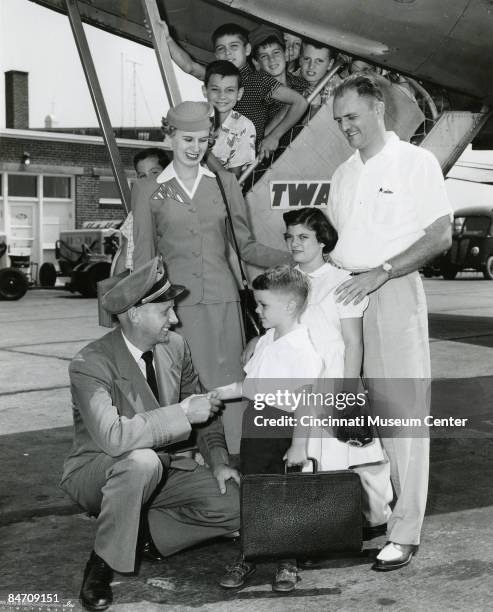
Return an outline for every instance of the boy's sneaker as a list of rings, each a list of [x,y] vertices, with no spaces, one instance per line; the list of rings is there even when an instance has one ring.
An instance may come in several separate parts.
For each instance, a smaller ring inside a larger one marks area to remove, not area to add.
[[[300,579],[298,576],[297,564],[287,562],[283,562],[278,565],[272,587],[273,591],[285,593],[293,591],[295,588],[297,583]]]
[[[256,566],[252,563],[247,562],[243,560],[239,560],[226,568],[226,571],[218,583],[222,588],[237,588],[243,586],[247,578],[255,572]]]

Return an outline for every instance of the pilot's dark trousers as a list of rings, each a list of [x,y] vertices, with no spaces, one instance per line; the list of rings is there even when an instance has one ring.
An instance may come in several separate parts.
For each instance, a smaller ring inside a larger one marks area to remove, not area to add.
[[[102,453],[69,477],[64,484],[64,488],[84,509],[97,516],[97,528],[94,551],[118,572],[134,572],[138,533],[142,508],[151,497],[148,515],[149,527],[154,543],[163,555],[170,555],[205,540],[234,532],[239,528],[239,511],[238,488],[231,480],[227,484],[227,492],[221,495],[216,481],[209,469],[198,465],[193,471],[170,468],[164,483],[155,496],[156,487],[162,484],[163,468],[158,456],[152,449],[138,449],[115,458]]]

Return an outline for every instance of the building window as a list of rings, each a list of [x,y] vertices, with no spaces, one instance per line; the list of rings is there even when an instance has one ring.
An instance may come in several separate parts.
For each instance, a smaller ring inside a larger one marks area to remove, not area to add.
[[[71,181],[69,177],[65,177],[45,176],[43,179],[43,195],[47,198],[57,198],[70,199],[71,195]]]
[[[18,197],[26,197],[37,198],[37,176],[33,175],[24,175],[8,174],[8,190],[9,196]]]
[[[113,178],[101,177],[99,181],[99,203],[117,203],[121,201],[120,194],[116,183]]]
[[[99,204],[102,208],[115,205],[121,205],[121,197],[115,180],[111,177],[99,177]],[[136,179],[135,178],[126,178],[130,188],[131,188]]]

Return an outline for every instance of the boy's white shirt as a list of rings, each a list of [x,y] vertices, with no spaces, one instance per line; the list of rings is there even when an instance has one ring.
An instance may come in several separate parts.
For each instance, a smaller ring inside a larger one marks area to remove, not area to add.
[[[245,367],[246,377],[243,383],[243,395],[249,399],[253,399],[260,394],[274,393],[280,389],[290,393],[299,392],[301,388],[314,385],[322,373],[324,364],[321,358],[316,351],[312,343],[306,327],[299,323],[294,330],[274,340],[275,329],[269,329],[260,339],[255,348],[254,354]],[[276,405],[276,407],[283,409],[283,406]],[[289,412],[293,411],[285,408]]]

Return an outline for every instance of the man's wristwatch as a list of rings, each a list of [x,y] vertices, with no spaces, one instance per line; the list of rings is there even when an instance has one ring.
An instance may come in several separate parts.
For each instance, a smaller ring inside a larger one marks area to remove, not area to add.
[[[382,265],[382,267],[383,271],[387,273],[388,277],[390,278],[393,268],[392,264],[388,262],[384,262]]]

